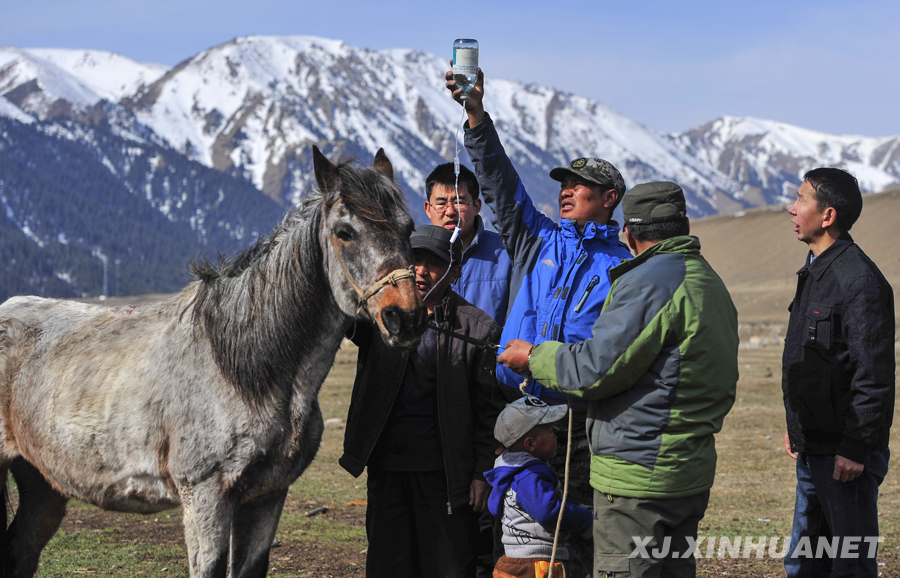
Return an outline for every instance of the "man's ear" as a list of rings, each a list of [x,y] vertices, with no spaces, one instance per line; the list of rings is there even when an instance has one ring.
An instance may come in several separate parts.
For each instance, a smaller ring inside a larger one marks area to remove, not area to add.
[[[629,227],[626,225],[624,229],[626,239],[626,243],[634,255],[638,255],[637,246],[637,242],[635,238],[631,235]]]
[[[448,274],[448,278],[450,279],[450,284],[455,283],[459,278],[461,274],[462,265],[458,263],[454,263],[451,268]]]
[[[478,215],[482,206],[482,202],[480,198],[480,197],[476,199],[475,199],[472,206],[472,210],[473,216]]]
[[[612,209],[615,205],[618,199],[619,195],[616,189],[610,189],[605,202],[604,203],[604,207],[607,208]]]
[[[822,214],[822,228],[825,229],[836,224],[836,210],[832,207],[827,207]]]

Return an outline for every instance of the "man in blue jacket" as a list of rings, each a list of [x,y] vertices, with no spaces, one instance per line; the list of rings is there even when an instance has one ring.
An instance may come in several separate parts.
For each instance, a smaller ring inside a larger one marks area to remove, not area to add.
[[[461,275],[452,287],[455,292],[490,316],[502,327],[506,319],[509,297],[509,281],[511,262],[499,235],[495,232],[486,230],[480,214],[482,202],[479,196],[480,188],[473,172],[461,164],[458,179],[452,163],[445,163],[436,167],[426,179],[426,193],[425,210],[432,224],[452,231],[459,227],[463,251]]]
[[[610,287],[608,270],[632,256],[627,247],[619,241],[619,225],[609,219],[625,192],[625,183],[619,171],[605,159],[579,158],[550,172],[550,177],[559,182],[559,224],[537,210],[501,144],[493,123],[483,106],[484,78],[479,69],[478,81],[464,102],[468,118],[465,141],[485,200],[493,210],[497,227],[513,263],[510,279],[511,302],[500,344],[520,339],[536,345],[545,341],[579,342],[589,338]],[[575,412],[569,493],[577,503],[591,503],[594,494],[589,482],[590,451],[585,430],[587,402],[576,398],[569,403]],[[572,573],[580,578],[592,573],[593,544],[573,538],[571,544],[576,553]],[[496,376],[511,399],[519,395],[518,386],[526,378],[499,364]],[[546,389],[536,380],[527,389],[530,394],[552,404],[566,403],[566,396]],[[559,443],[558,458],[551,461],[558,473],[562,471],[567,444]],[[458,101],[462,92],[448,71],[446,85]],[[566,439],[567,427],[557,428],[561,441]]]

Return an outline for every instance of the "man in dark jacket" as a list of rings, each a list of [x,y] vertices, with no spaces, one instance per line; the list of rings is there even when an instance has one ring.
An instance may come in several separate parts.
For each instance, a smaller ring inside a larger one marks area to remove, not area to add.
[[[784,561],[788,576],[877,576],[876,554],[878,539],[877,500],[879,486],[887,472],[889,453],[888,444],[895,397],[894,315],[893,290],[878,269],[847,233],[861,212],[862,199],[856,179],[841,169],[819,168],[807,172],[789,211],[797,238],[810,248],[805,266],[798,271],[798,288],[789,309],[790,315],[783,357],[783,390],[787,421],[784,450],[797,461],[797,487],[791,544]]]
[[[494,352],[429,327],[416,350],[395,349],[384,344],[375,328],[358,324],[351,338],[359,347],[357,377],[353,389],[340,465],[356,477],[367,467],[368,500],[366,526],[369,543],[366,575],[398,577],[434,576],[443,578],[475,575],[475,541],[478,533],[476,512],[484,510],[490,489],[482,474],[492,467],[496,443],[493,438],[493,425],[502,403],[492,401]],[[451,267],[451,231],[431,225],[419,226],[410,237],[416,263],[416,285],[428,310],[431,325],[476,339],[496,343],[501,329],[489,316],[454,293],[449,287],[460,273],[461,241],[454,242]]]

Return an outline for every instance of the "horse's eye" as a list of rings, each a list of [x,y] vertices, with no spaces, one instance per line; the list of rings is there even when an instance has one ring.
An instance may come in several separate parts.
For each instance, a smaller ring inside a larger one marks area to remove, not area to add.
[[[348,242],[352,240],[353,236],[352,232],[342,229],[338,231],[337,230],[336,235],[341,241]]]

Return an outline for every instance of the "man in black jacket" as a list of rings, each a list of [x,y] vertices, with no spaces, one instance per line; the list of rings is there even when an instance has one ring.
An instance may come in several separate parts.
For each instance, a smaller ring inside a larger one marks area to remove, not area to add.
[[[369,544],[366,573],[367,577],[451,577],[474,576],[478,529],[476,512],[484,510],[490,489],[482,473],[492,468],[497,444],[493,437],[493,426],[500,408],[500,397],[494,404],[494,351],[428,328],[416,350],[395,349],[386,345],[375,328],[358,324],[351,338],[359,347],[357,376],[352,393],[340,465],[356,477],[367,467],[368,498],[366,527]],[[455,294],[449,286],[460,275],[461,243],[458,239],[451,247],[451,230],[423,224],[410,237],[415,259],[416,284],[429,314],[429,323],[473,339],[496,343],[502,329],[485,313]]]
[[[876,554],[878,541],[877,499],[879,486],[887,472],[889,454],[888,443],[895,399],[894,313],[893,290],[873,263],[847,233],[861,212],[862,200],[856,179],[841,169],[819,168],[807,172],[789,211],[797,237],[811,248],[805,265],[798,273],[798,287],[792,302],[783,358],[783,390],[787,421],[784,450],[797,461],[798,480],[791,543],[784,561],[788,576],[877,576]]]

